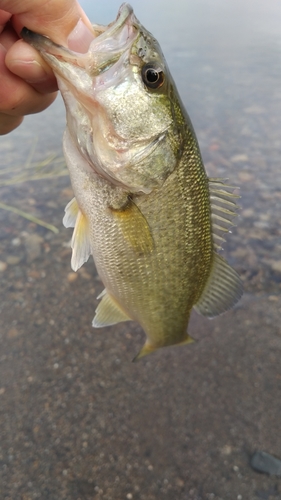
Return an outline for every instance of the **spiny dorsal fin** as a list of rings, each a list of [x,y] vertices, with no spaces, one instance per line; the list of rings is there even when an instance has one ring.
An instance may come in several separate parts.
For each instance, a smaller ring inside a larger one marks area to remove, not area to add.
[[[223,313],[235,305],[242,295],[243,291],[242,283],[237,273],[221,256],[214,252],[214,260],[210,276],[199,300],[194,307],[196,311],[202,315],[210,318]]]
[[[129,197],[126,204],[126,205],[120,209],[110,208],[112,214],[117,221],[125,239],[130,245],[136,253],[141,254],[150,253],[154,247],[153,237],[148,223],[145,217],[135,203]]]
[[[96,314],[92,322],[92,326],[97,328],[112,325],[123,321],[127,321],[132,320],[127,315],[120,307],[112,296],[111,297],[105,289],[99,296],[98,298],[102,297],[102,299],[98,306],[96,310]]]
[[[215,248],[219,250],[221,249],[221,245],[225,240],[222,234],[229,232],[231,226],[234,226],[232,219],[237,216],[236,210],[240,207],[236,204],[236,199],[240,197],[232,192],[236,188],[225,183],[225,179],[217,178],[209,178],[209,186],[211,206],[212,228]]]
[[[77,216],[74,229],[71,243],[72,251],[71,267],[76,272],[88,259],[91,253],[88,222],[85,215],[84,215],[79,208]]]
[[[77,216],[79,211],[79,207],[75,197],[66,205],[65,210],[65,214],[63,219],[63,223],[66,228],[73,227],[74,229]]]

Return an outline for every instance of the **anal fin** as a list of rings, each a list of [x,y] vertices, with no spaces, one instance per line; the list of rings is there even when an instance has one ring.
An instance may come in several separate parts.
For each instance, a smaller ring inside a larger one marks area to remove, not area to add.
[[[204,316],[211,318],[221,314],[225,312],[236,304],[243,294],[243,288],[241,280],[236,272],[221,256],[214,252],[214,258],[213,265],[210,276],[200,298],[194,307],[197,312]]]
[[[92,322],[92,326],[98,328],[107,326],[115,324],[121,322],[128,321],[132,319],[122,310],[117,302],[105,290],[99,297],[103,296],[102,299],[98,306],[96,310],[96,314]]]

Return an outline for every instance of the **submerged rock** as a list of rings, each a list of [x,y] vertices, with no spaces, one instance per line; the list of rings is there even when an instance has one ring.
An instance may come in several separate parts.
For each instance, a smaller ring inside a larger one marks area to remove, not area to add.
[[[262,473],[266,473],[271,475],[280,476],[281,478],[281,460],[266,452],[261,451],[257,451],[252,457],[250,463],[252,468],[257,471]]]

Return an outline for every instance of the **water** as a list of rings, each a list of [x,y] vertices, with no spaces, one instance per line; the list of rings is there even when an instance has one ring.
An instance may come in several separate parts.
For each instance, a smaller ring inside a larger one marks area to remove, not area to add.
[[[223,253],[242,276],[246,293],[236,309],[212,321],[193,315],[189,331],[199,341],[193,348],[164,350],[133,366],[130,361],[143,343],[143,333],[137,325],[123,324],[97,332],[90,327],[101,285],[91,261],[75,275],[70,270],[69,230],[63,229],[61,223],[64,207],[72,196],[68,177],[0,187],[2,202],[34,215],[59,228],[59,234],[55,234],[13,213],[1,210],[0,257],[1,265],[0,350],[0,497],[6,499],[115,499],[224,500],[281,498],[280,478],[259,475],[250,468],[249,458],[258,449],[281,457],[280,406],[281,372],[280,366],[281,194],[280,155],[281,145],[281,55],[280,4],[272,0],[235,0],[134,1],[135,12],[141,21],[159,40],[195,128],[209,175],[226,177],[241,188],[240,216]],[[65,122],[63,104],[59,100],[43,114],[25,118],[25,124],[8,136],[0,138],[1,169],[11,168],[11,178],[16,167],[25,171],[24,164],[36,141],[33,161],[39,161],[51,154],[61,155],[61,137]],[[106,24],[115,18],[120,3],[112,0],[98,5],[89,1],[81,3],[94,21]]]

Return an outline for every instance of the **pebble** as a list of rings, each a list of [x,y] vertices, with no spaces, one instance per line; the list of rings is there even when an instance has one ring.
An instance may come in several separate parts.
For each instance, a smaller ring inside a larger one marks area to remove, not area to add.
[[[19,263],[21,260],[21,258],[17,256],[7,256],[6,260],[7,264],[11,265],[15,265],[19,264]]]
[[[74,272],[70,272],[69,274],[68,272],[67,279],[69,283],[71,283],[77,280],[78,276],[78,274]]]
[[[40,256],[41,252],[41,243],[43,242],[43,238],[36,234],[28,234],[25,240],[25,246],[27,257],[27,261],[30,262],[34,261],[36,259]]]
[[[180,478],[176,478],[175,482],[177,487],[183,488],[185,486],[185,482]]]
[[[275,295],[270,295],[268,298],[268,300],[274,302],[278,302],[279,300],[279,296]]]
[[[88,280],[92,279],[91,273],[90,275],[84,268],[80,268],[78,272],[81,277],[86,280]],[[77,277],[77,274],[76,275]]]
[[[0,272],[2,272],[6,270],[7,268],[7,263],[2,261],[0,261]]]
[[[245,108],[244,111],[245,113],[250,114],[256,115],[265,113],[266,111],[264,107],[257,105],[252,105],[252,106]]]
[[[38,279],[42,277],[41,272],[34,270],[30,269],[32,270],[28,270],[28,277],[34,279]]]
[[[15,338],[19,336],[20,334],[20,333],[16,328],[12,328],[8,331],[7,336],[7,337],[11,339],[11,338]]]
[[[17,238],[12,239],[11,244],[16,247],[21,245],[21,241],[20,238],[16,237]]]
[[[224,455],[230,455],[232,451],[232,447],[230,445],[226,445],[221,449],[221,453]]]
[[[243,210],[242,211],[242,216],[246,218],[251,218],[255,216],[255,212],[254,209],[250,208],[248,208]]]
[[[275,261],[271,262],[271,267],[274,271],[281,272],[281,260],[277,260],[279,261]]]
[[[236,154],[238,155],[233,155],[230,159],[230,161],[234,163],[243,162],[247,162],[249,159],[248,155],[244,154]]]
[[[245,182],[253,181],[254,179],[254,175],[249,173],[250,172],[243,172],[243,171],[238,173],[238,177],[240,181]]]
[[[265,473],[276,476],[281,477],[281,460],[266,452],[262,451],[258,451],[252,456],[250,464],[252,468],[258,472]]]

